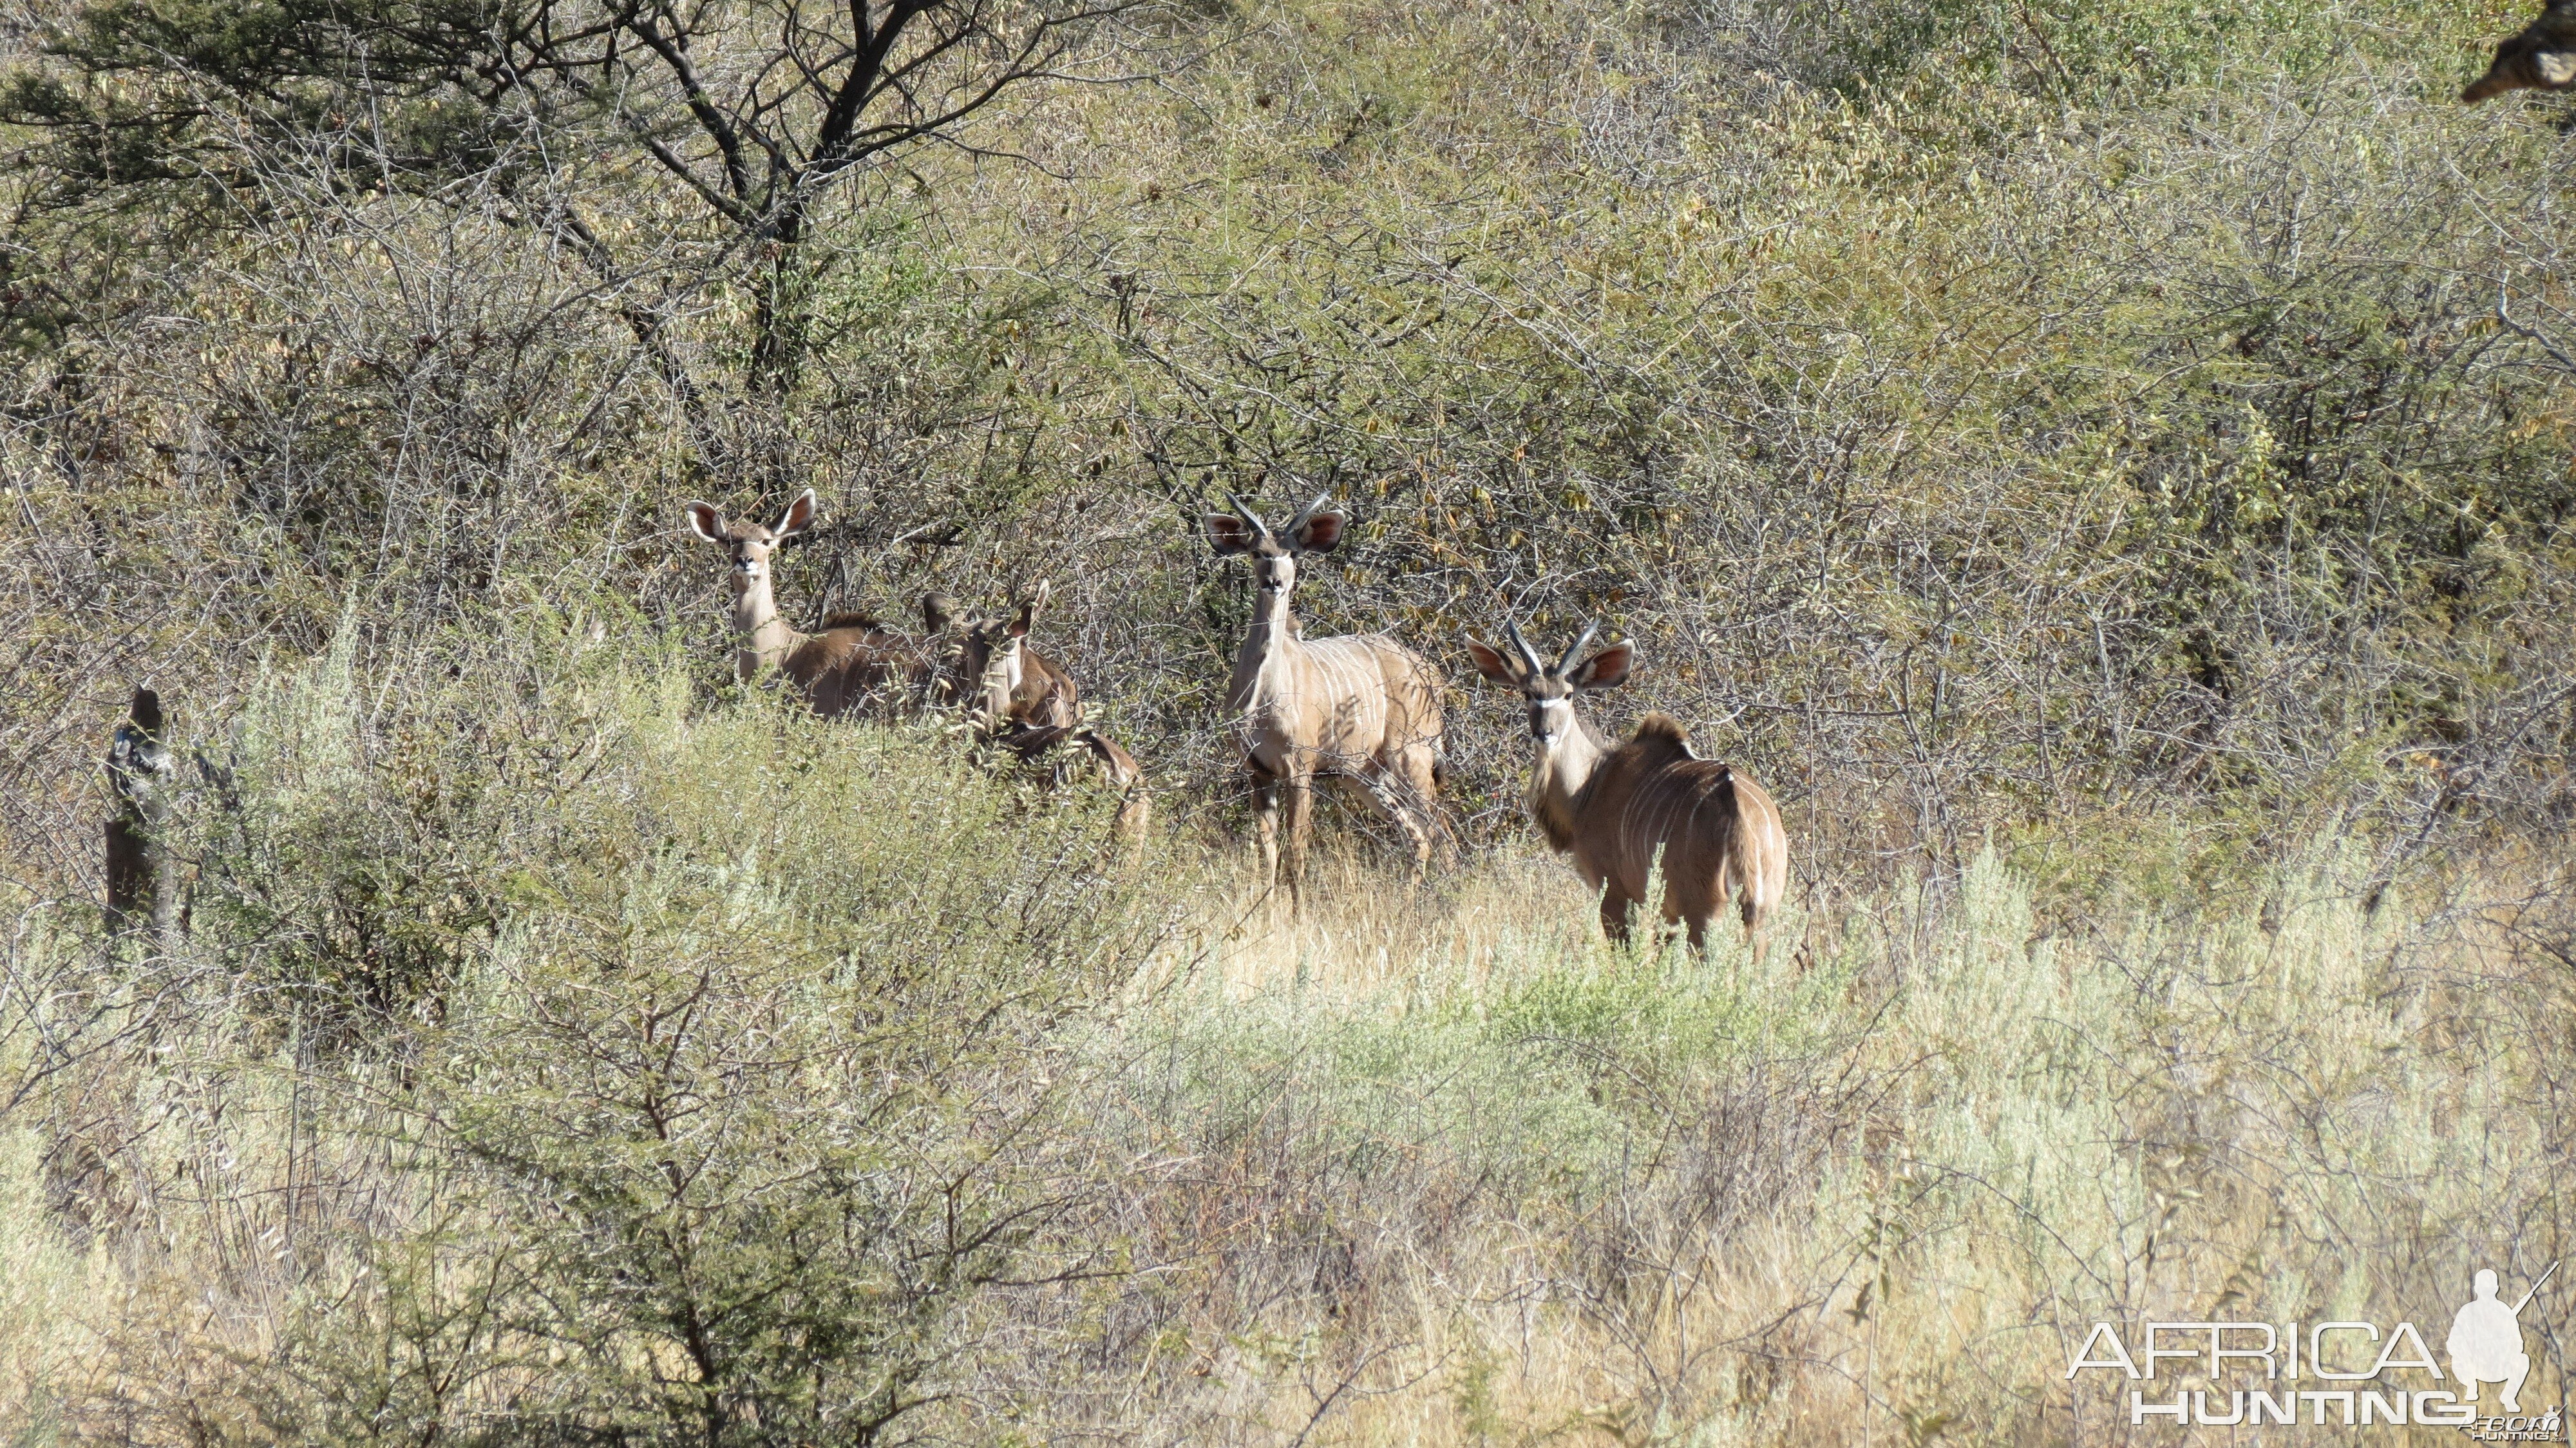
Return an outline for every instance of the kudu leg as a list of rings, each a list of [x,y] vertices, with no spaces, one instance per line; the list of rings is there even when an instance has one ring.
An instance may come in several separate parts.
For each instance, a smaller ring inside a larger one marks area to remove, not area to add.
[[[1311,777],[1282,778],[1278,786],[1280,804],[1281,828],[1284,832],[1284,869],[1292,915],[1302,911],[1302,892],[1312,820],[1313,782]]]
[[[1694,955],[1705,955],[1710,922],[1726,909],[1725,879],[1721,878],[1714,887],[1702,886],[1693,889],[1686,881],[1677,880],[1668,886],[1664,915],[1667,923],[1679,922],[1684,925],[1689,945]]]
[[[1657,914],[1658,945],[1667,938],[1672,926],[1681,925],[1694,955],[1703,952],[1707,921],[1712,908],[1704,898],[1695,898],[1678,880],[1667,883]]]
[[[1624,946],[1629,943],[1631,932],[1631,913],[1636,901],[1620,889],[1616,883],[1604,886],[1599,908],[1601,924],[1605,935],[1613,944]]]
[[[1427,871],[1433,848],[1433,836],[1429,825],[1437,822],[1411,798],[1401,777],[1381,772],[1349,780],[1379,813],[1403,832],[1411,849],[1414,875],[1417,879]]]
[[[1251,766],[1253,789],[1252,800],[1257,846],[1261,861],[1264,890],[1277,888],[1279,873],[1279,838],[1280,780],[1256,764]]]
[[[1444,867],[1455,867],[1459,861],[1458,842],[1440,808],[1437,755],[1429,749],[1415,749],[1405,756],[1397,773],[1401,796],[1417,817],[1425,837],[1426,859],[1435,854]]]

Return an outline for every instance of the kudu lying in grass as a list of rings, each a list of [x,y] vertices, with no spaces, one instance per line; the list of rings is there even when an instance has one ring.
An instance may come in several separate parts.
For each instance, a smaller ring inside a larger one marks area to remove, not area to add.
[[[772,587],[772,555],[779,544],[812,526],[819,506],[810,488],[796,498],[774,526],[727,520],[718,508],[698,500],[685,505],[685,527],[695,537],[724,548],[733,563],[731,620],[738,636],[737,676],[747,683],[774,666],[820,716],[833,717],[871,707],[885,709],[918,699],[932,680],[932,662],[922,644],[885,629],[880,621],[863,613],[827,616],[822,633],[806,635],[791,628],[777,609]]]
[[[1663,920],[1684,922],[1693,948],[1704,947],[1709,920],[1733,900],[1760,960],[1767,944],[1762,925],[1786,892],[1787,843],[1778,807],[1757,783],[1723,763],[1694,756],[1681,725],[1661,713],[1648,714],[1626,742],[1613,746],[1573,710],[1576,691],[1609,689],[1623,681],[1634,663],[1634,648],[1623,641],[1581,658],[1598,627],[1588,629],[1553,667],[1546,665],[1513,625],[1507,623],[1512,655],[1468,637],[1469,654],[1484,678],[1524,694],[1535,753],[1527,797],[1530,813],[1554,849],[1570,855],[1586,884],[1600,893],[1602,926],[1613,940],[1627,940],[1631,908],[1644,899],[1657,868],[1664,879]]]
[[[2517,89],[2565,90],[2576,83],[2576,0],[2549,0],[2539,18],[2526,28],[2500,42],[2488,72],[2462,92],[2461,101],[2472,104]]]
[[[1125,748],[1083,722],[1077,687],[1069,673],[1027,646],[1026,639],[1049,593],[1044,582],[1009,618],[962,619],[930,597],[924,600],[925,620],[957,633],[942,668],[980,741],[1011,751],[1023,764],[1046,767],[1059,785],[1076,769],[1089,766],[1122,795],[1116,823],[1122,836],[1141,846],[1150,821],[1150,800],[1140,768]]]
[[[1287,886],[1292,907],[1298,905],[1311,826],[1311,790],[1320,777],[1355,786],[1410,838],[1417,871],[1427,862],[1435,839],[1446,837],[1435,804],[1443,773],[1441,677],[1432,665],[1382,633],[1303,640],[1289,608],[1300,554],[1329,552],[1340,542],[1346,519],[1319,497],[1276,533],[1240,498],[1231,498],[1236,512],[1205,515],[1204,526],[1219,555],[1249,554],[1258,590],[1252,619],[1238,651],[1225,704],[1246,753],[1265,873],[1274,886],[1278,880],[1284,815]]]

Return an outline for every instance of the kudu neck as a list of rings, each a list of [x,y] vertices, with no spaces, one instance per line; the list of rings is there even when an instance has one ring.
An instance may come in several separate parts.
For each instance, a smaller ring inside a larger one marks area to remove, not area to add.
[[[1574,835],[1575,805],[1609,751],[1607,744],[1586,720],[1577,715],[1569,727],[1535,759],[1529,784],[1528,804],[1532,814],[1554,846],[1561,850],[1569,848]]]
[[[1297,629],[1289,604],[1289,589],[1276,591],[1256,590],[1254,612],[1239,650],[1229,691],[1228,708],[1240,710],[1253,704],[1263,693],[1263,679],[1298,648]]]
[[[800,638],[787,624],[776,608],[770,579],[765,571],[758,581],[736,588],[731,614],[737,637],[737,675],[747,682],[764,668],[778,666]]]

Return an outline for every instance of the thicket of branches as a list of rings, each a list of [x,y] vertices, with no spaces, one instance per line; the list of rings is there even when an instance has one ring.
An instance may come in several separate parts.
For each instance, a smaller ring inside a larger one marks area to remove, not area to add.
[[[1703,1420],[1782,1442],[1845,1441],[1849,1424],[2049,1443],[2087,1409],[2031,1348],[2091,1319],[2262,1297],[2275,1321],[2345,1312],[2349,1262],[2381,1263],[2377,1304],[2436,1300],[2476,1250],[2535,1265],[2562,1253],[2569,927],[2562,867],[2576,711],[2564,103],[2452,104],[2503,17],[2390,1],[2081,8],[2044,1],[1170,5],[1114,0],[47,0],[0,36],[0,1087],[0,1352],[0,1411],[46,1412],[28,1441],[856,1442],[1119,1436],[1285,1442],[1422,1408],[1470,1439],[1677,1436]],[[1250,601],[1193,522],[1228,494],[1348,505],[1351,540],[1297,585],[1309,634],[1388,627],[1446,668],[1461,867],[1402,891],[1362,849],[1301,933],[1245,921],[1223,680]],[[1566,874],[1521,855],[1519,711],[1476,691],[1453,639],[1512,617],[1549,648],[1594,620],[1640,644],[1638,683],[1593,705],[1608,725],[1664,707],[1785,804],[1803,934],[1766,967],[1602,952]],[[937,731],[820,727],[732,684],[718,560],[677,531],[686,498],[761,517],[810,485],[825,521],[779,554],[780,597],[800,625],[941,590],[982,608],[1051,579],[1039,636],[1154,780],[1164,832],[1140,878],[1111,865],[1101,799],[1037,800]],[[101,932],[102,748],[143,680],[170,702],[189,931],[156,954]]]
[[[61,11],[22,35],[4,109],[17,149],[6,259],[14,548],[12,869],[40,891],[95,889],[80,839],[85,754],[129,678],[174,680],[181,714],[212,724],[244,672],[316,649],[344,619],[384,640],[545,603],[713,641],[712,574],[670,531],[686,495],[752,508],[812,482],[828,521],[781,573],[791,610],[902,606],[924,586],[990,598],[1053,577],[1051,636],[1162,781],[1197,794],[1226,775],[1212,710],[1242,600],[1185,523],[1226,489],[1343,496],[1360,539],[1301,595],[1317,629],[1394,627],[1435,655],[1511,606],[1544,635],[1599,617],[1646,642],[1644,688],[1777,782],[1825,879],[1892,851],[1949,859],[1989,829],[2100,812],[2220,819],[2241,843],[2366,822],[2398,843],[2495,810],[2555,827],[2566,748],[2566,334],[2553,300],[2563,148],[2532,119],[2440,106],[2474,26],[2393,9],[2382,28],[2270,11],[2218,26],[2155,7],[2113,20],[1983,6],[1649,11],[1602,30],[1578,12],[1176,11],[1047,5],[222,7],[123,0]],[[1460,807],[1487,832],[1505,827],[1512,761],[1456,668]]]

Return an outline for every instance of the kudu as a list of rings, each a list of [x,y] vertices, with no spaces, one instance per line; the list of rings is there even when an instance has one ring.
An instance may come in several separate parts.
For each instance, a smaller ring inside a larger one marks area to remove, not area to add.
[[[902,687],[918,691],[931,677],[930,659],[917,643],[886,630],[878,620],[860,613],[828,616],[822,633],[808,636],[791,628],[775,606],[771,559],[778,545],[812,526],[819,506],[811,488],[795,499],[774,526],[727,520],[718,508],[698,500],[685,505],[685,526],[693,536],[724,548],[733,563],[731,619],[738,637],[735,672],[747,683],[774,666],[820,716],[833,717],[894,700]]]
[[[1529,811],[1554,850],[1569,855],[1588,886],[1599,892],[1602,927],[1613,940],[1627,940],[1631,908],[1643,900],[1657,868],[1664,878],[1663,920],[1685,922],[1692,947],[1704,948],[1709,921],[1731,901],[1737,905],[1758,962],[1768,945],[1762,926],[1785,893],[1788,849],[1779,809],[1758,783],[1723,763],[1696,757],[1680,724],[1662,713],[1648,714],[1626,742],[1614,746],[1574,712],[1576,692],[1607,689],[1624,681],[1635,661],[1634,645],[1622,641],[1583,658],[1598,628],[1590,626],[1551,668],[1508,622],[1511,655],[1470,637],[1465,644],[1483,677],[1524,694],[1535,755],[1527,796]]]
[[[1300,905],[1315,780],[1328,777],[1358,789],[1409,837],[1417,871],[1428,862],[1435,839],[1446,837],[1435,806],[1445,767],[1442,751],[1441,676],[1431,664],[1382,633],[1304,640],[1290,611],[1290,596],[1302,554],[1330,552],[1341,540],[1347,519],[1318,496],[1282,530],[1274,531],[1241,499],[1230,496],[1235,512],[1205,515],[1203,524],[1218,555],[1248,554],[1257,586],[1253,616],[1236,656],[1225,704],[1246,754],[1265,875],[1273,886],[1279,882],[1284,825],[1285,877],[1292,909]]]
[[[1076,726],[1082,719],[1079,687],[1067,669],[1025,645],[1024,640],[1049,594],[1049,585],[1042,581],[1014,615],[992,619],[961,614],[953,600],[939,594],[925,595],[921,603],[926,628],[944,644],[934,695],[940,702],[973,706],[989,667],[1007,640],[1012,684],[1007,707],[988,711],[993,719],[1035,726]]]
[[[2469,105],[2517,89],[2564,90],[2576,84],[2576,0],[2548,0],[2539,18],[2523,30],[2499,42],[2489,71],[2462,91],[2461,100]]]
[[[1121,835],[1141,848],[1150,822],[1150,800],[1140,768],[1126,749],[1083,722],[1078,691],[1069,673],[1025,645],[1035,618],[1049,594],[1044,582],[1009,618],[956,620],[953,616],[940,622],[956,624],[962,632],[944,672],[963,685],[956,691],[980,740],[1010,750],[1026,765],[1048,765],[1057,783],[1065,782],[1068,762],[1087,761],[1122,796],[1116,824]],[[931,599],[924,599],[926,621],[934,617]]]

